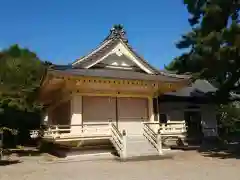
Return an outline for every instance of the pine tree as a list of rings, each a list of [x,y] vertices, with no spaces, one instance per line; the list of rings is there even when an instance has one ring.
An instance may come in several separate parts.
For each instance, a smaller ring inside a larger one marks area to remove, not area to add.
[[[190,15],[189,22],[191,26],[191,31],[182,36],[182,39],[177,44],[177,48],[187,50],[187,52],[178,57],[175,58],[171,64],[165,68],[169,70],[174,70],[179,73],[190,72],[196,77],[210,80],[220,86],[217,94],[221,97],[228,97],[229,92],[239,90],[240,86],[239,80],[240,76],[240,29],[239,20],[240,0],[184,0],[184,3]]]
[[[33,111],[36,107],[37,109],[39,104],[36,102],[37,92],[38,89],[45,70],[45,67],[42,61],[38,58],[36,54],[26,49],[21,48],[17,45],[14,45],[9,48],[0,52],[0,106],[2,114],[4,107],[11,107],[26,111]]]

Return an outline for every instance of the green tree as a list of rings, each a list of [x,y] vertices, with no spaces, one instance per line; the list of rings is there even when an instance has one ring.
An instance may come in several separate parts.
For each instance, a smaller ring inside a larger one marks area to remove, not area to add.
[[[229,136],[234,136],[238,135],[239,137],[240,129],[240,110],[240,106],[239,102],[234,102],[232,103],[227,104],[223,105],[220,105],[218,109],[219,121],[219,130],[220,136],[226,138]]]
[[[190,15],[189,22],[191,26],[191,31],[182,36],[182,39],[177,44],[177,48],[186,50],[187,51],[180,56],[175,58],[165,69],[174,70],[178,73],[191,72],[194,77],[207,79],[218,84],[219,86],[219,90],[217,94],[223,97],[227,97],[231,91],[239,90],[240,86],[239,80],[240,74],[240,29],[239,20],[240,0],[184,0],[184,3]]]
[[[4,129],[13,129],[18,131],[17,138],[18,142],[16,142],[16,138],[13,138],[7,131],[5,134],[6,138],[4,138],[9,144],[14,145],[18,143],[26,141],[29,136],[29,129],[37,128],[40,124],[42,105],[37,101],[38,91],[47,66],[51,63],[47,62],[43,62],[38,58],[36,54],[27,49],[19,47],[18,45],[14,45],[6,49],[1,51],[0,54],[0,131]]]
[[[20,110],[32,111],[40,105],[36,101],[37,91],[38,89],[45,70],[45,67],[42,61],[38,58],[36,54],[26,49],[21,48],[17,45],[14,45],[9,48],[0,52],[0,107],[4,108],[5,107],[11,107],[16,108]]]
[[[219,90],[216,95],[220,97],[216,99],[221,100],[218,108],[220,136],[224,137],[239,134],[240,125],[239,121],[240,117],[239,109],[240,107],[238,102],[226,103],[226,101],[231,91],[239,91],[240,85],[239,81],[240,75],[240,55],[239,57],[240,49],[240,33],[239,18],[240,0],[184,0],[184,3],[190,15],[188,20],[191,27],[191,31],[183,35],[181,39],[177,44],[176,47],[185,51],[181,56],[175,58],[169,65],[165,67],[168,70],[175,71],[178,73],[184,73],[189,72],[193,74],[193,78],[202,78],[210,81],[219,88]]]

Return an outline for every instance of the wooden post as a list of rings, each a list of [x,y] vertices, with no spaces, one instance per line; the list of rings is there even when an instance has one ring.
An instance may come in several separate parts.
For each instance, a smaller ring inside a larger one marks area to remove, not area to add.
[[[53,133],[51,127],[49,125],[47,132],[48,134],[46,135],[50,135],[53,136]]]
[[[162,140],[161,135],[161,131],[159,128],[157,136],[157,142],[159,155],[162,155],[163,154],[162,149]]]
[[[70,123],[70,132],[73,133],[77,133],[77,134],[83,131],[83,127],[84,123],[83,118],[83,97],[78,95],[73,95],[71,99],[70,105],[70,109],[72,116],[71,114]]]
[[[119,120],[118,107],[118,98],[116,95],[115,104],[115,109],[116,113],[115,111],[116,115],[116,126],[118,129]]]
[[[148,114],[149,120],[150,122],[154,122],[154,118],[153,103],[153,98],[152,97],[148,97]]]
[[[126,159],[127,155],[127,145],[126,147],[127,142],[125,141],[127,141],[126,136],[126,131],[124,130],[122,131],[123,137],[123,143],[122,156],[121,158],[124,160]]]
[[[112,130],[111,132],[112,126],[112,120],[110,118],[109,123],[109,133],[112,137]]]
[[[58,125],[56,125],[56,127],[55,131],[56,129],[55,134],[55,138],[61,137],[60,136]]]
[[[157,103],[157,108],[156,106],[157,110],[157,120],[159,123],[160,125],[160,119],[159,114],[160,112],[159,107],[160,109],[159,102],[159,97],[158,95],[156,99]]]

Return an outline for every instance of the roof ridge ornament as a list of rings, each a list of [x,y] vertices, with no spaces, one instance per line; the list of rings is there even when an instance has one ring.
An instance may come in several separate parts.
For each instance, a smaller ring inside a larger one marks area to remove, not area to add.
[[[121,24],[117,24],[113,25],[113,26],[110,31],[110,34],[108,38],[110,39],[113,38],[117,38],[121,39],[125,42],[129,42],[128,41],[126,37],[126,31],[124,30],[124,26]]]

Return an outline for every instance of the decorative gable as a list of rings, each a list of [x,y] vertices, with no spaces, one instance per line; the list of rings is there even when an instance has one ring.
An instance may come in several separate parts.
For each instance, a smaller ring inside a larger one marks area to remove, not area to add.
[[[148,74],[154,74],[154,71],[148,67],[143,64],[126,46],[123,42],[120,41],[117,45],[110,50],[109,51],[106,55],[93,62],[89,63],[86,63],[85,68],[89,69],[90,68],[94,68],[94,66],[98,66],[98,64],[103,64],[107,65],[104,67],[108,68],[112,68],[130,70],[135,70],[144,72]]]
[[[128,57],[123,54],[118,53],[116,52],[111,54],[100,62],[99,62],[91,67],[92,68],[102,67],[116,69],[123,69],[128,70],[135,69],[136,67],[136,66]]]
[[[117,25],[112,28],[108,37],[101,43],[99,47],[90,53],[86,56],[75,61],[72,65],[75,68],[83,68],[87,69],[94,68],[104,68],[121,69],[134,71],[143,72],[149,74],[157,74],[158,72],[149,64],[134,51],[128,43],[128,41],[124,34],[126,34],[122,26]]]

